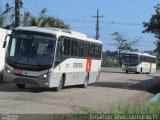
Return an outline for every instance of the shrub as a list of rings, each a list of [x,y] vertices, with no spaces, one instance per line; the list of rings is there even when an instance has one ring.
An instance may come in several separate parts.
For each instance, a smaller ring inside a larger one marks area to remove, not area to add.
[[[119,63],[111,62],[106,61],[102,61],[102,62],[101,66],[104,67],[111,67],[115,68],[120,67]]]
[[[160,61],[157,61],[157,68],[159,71],[160,67]]]

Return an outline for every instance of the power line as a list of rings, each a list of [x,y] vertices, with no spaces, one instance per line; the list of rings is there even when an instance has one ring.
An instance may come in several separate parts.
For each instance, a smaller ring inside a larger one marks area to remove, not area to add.
[[[56,16],[58,16],[54,14],[56,13],[52,13],[54,12],[47,7],[49,5],[45,4],[47,3],[43,1],[45,0],[40,0],[41,4],[42,2],[42,7],[44,7],[44,4],[47,9],[49,13],[50,11],[51,16],[52,14]]]
[[[28,7],[27,9],[27,11],[29,7],[31,10],[32,11],[35,13],[36,13],[36,10],[31,7],[27,0],[22,0],[24,1],[26,6]]]
[[[107,24],[106,23],[109,25],[111,24],[120,25],[124,25],[137,26],[144,25],[140,23],[134,23],[124,22],[110,21],[99,21],[99,23]],[[87,20],[83,20],[71,19],[70,19],[62,19],[67,22],[72,22],[85,23],[92,23],[96,21]]]

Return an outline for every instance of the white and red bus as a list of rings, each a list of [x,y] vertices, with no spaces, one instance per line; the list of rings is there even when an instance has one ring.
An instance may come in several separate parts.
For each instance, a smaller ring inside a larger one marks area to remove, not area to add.
[[[6,41],[10,40],[9,39],[9,35],[8,37],[7,34],[11,34],[11,30],[4,29],[0,28],[0,71],[4,69],[5,57],[6,49],[3,48],[4,41],[2,40],[6,39]],[[6,47],[7,45],[7,44],[6,42]],[[6,37],[6,38],[5,39],[5,37]]]
[[[53,28],[45,27],[47,28],[29,27],[18,27],[13,30],[11,34],[6,53],[5,64],[4,76],[4,80],[16,83],[18,88],[23,88],[29,84],[33,85],[37,85],[51,88],[56,87],[58,92],[60,90],[65,86],[76,85],[82,85],[83,87],[87,87],[88,83],[92,83],[98,80],[100,72],[101,64],[102,42],[99,40],[88,38],[85,34],[68,30]]]
[[[125,52],[127,53],[123,53],[122,56],[122,69],[124,72],[125,70],[127,74],[129,72],[142,73],[155,73],[156,69],[156,56],[150,55],[147,53],[143,53],[129,52]]]

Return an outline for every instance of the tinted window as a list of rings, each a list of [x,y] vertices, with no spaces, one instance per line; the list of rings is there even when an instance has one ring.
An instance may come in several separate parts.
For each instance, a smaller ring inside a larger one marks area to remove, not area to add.
[[[90,56],[91,58],[95,58],[95,45],[93,44],[91,44],[90,49]]]
[[[144,60],[144,56],[140,56],[140,61],[143,62]]]
[[[83,54],[85,54],[82,56],[86,57],[89,57],[89,52],[90,44],[89,43],[85,43],[84,46],[84,50]]]
[[[76,41],[72,40],[71,45],[71,56],[77,56],[77,51],[78,45],[78,41]]]
[[[67,38],[64,38],[64,55],[69,56],[70,54],[71,42],[71,40]]]
[[[101,58],[102,46],[97,47],[99,48],[98,54],[98,58]]]
[[[83,57],[83,50],[84,42],[80,41],[79,40],[78,49],[78,55],[79,57]]]

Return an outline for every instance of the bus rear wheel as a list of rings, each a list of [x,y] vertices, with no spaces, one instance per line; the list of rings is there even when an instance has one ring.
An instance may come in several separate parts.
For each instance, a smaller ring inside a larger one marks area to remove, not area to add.
[[[25,87],[25,84],[16,84],[17,88],[22,89],[26,88]]]
[[[88,81],[89,79],[88,74],[85,79],[84,84],[82,86],[83,88],[87,88],[88,86]]]

